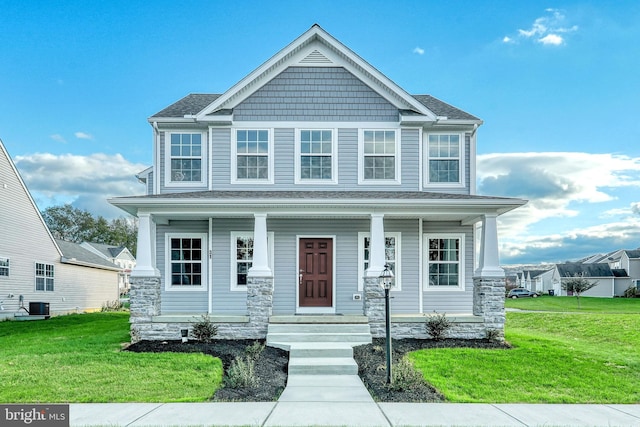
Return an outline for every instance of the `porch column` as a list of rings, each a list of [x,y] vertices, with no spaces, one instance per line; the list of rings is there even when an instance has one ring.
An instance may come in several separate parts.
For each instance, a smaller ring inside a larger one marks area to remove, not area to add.
[[[505,277],[505,272],[500,266],[499,258],[497,224],[497,214],[483,214],[479,261],[479,265],[475,272],[475,276],[480,277]]]
[[[268,253],[267,230],[267,214],[257,213],[254,216],[254,246],[252,266],[248,272],[248,277],[272,277],[272,272],[269,264]]]
[[[151,214],[145,213],[139,213],[138,216],[139,221],[138,228],[137,244],[136,265],[132,270],[130,277],[158,277],[161,275],[154,264],[152,247],[153,243],[152,234],[152,221]]]
[[[365,277],[378,277],[384,269],[385,261],[385,249],[384,226],[384,214],[371,214],[370,233],[369,262],[369,267],[365,273]]]

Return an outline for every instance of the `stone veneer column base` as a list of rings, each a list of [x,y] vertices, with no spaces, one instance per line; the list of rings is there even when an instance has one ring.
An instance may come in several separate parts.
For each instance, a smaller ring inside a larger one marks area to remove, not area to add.
[[[152,318],[160,314],[161,298],[161,279],[157,276],[144,277],[138,276],[134,276],[129,279],[131,284],[130,291],[130,331],[132,344],[144,339],[154,339],[148,337],[146,331],[152,327]]]
[[[385,327],[385,304],[384,289],[380,286],[378,277],[364,277],[364,315],[368,317],[372,336],[377,338],[386,336]]]
[[[242,331],[238,328],[238,333],[244,335],[242,338],[256,338],[261,339],[266,338],[270,315],[272,315],[274,282],[272,277],[247,277],[247,313],[249,317],[249,323]]]
[[[504,277],[474,277],[473,315],[482,317],[484,321],[485,338],[492,334],[494,339],[504,340],[505,310],[505,289],[506,285]]]

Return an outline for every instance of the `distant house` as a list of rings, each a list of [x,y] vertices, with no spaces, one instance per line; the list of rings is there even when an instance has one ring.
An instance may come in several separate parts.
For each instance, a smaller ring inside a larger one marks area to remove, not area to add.
[[[563,282],[575,277],[582,277],[592,282],[596,282],[597,286],[582,294],[583,296],[604,297],[612,297],[622,295],[627,288],[631,285],[631,279],[625,269],[615,268],[612,269],[607,262],[593,263],[574,262],[572,263],[556,264],[553,270],[552,278],[553,288],[557,295],[567,295],[566,291],[562,290],[562,282]]]
[[[52,315],[70,312],[98,310],[104,303],[118,299],[118,277],[119,267],[97,256],[75,244],[54,240],[37,207],[4,146],[0,140],[0,318],[13,317],[16,312],[25,313],[32,302],[48,303],[49,311]]]
[[[135,258],[127,248],[123,246],[116,246],[91,242],[83,242],[81,246],[116,265],[120,267],[120,271],[118,280],[120,292],[121,295],[128,292],[130,288],[130,275],[132,270],[136,264]]]

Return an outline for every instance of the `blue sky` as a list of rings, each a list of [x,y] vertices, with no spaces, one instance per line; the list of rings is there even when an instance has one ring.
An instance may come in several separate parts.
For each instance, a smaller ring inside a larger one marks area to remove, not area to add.
[[[482,194],[528,198],[530,204],[500,219],[503,264],[564,261],[596,253],[640,247],[640,4],[635,1],[316,1],[106,1],[0,1],[0,136],[41,209],[66,202],[108,217],[120,214],[105,202],[106,197],[143,193],[133,175],[151,164],[152,134],[146,118],[189,93],[222,93],[316,23],[410,93],[431,94],[482,118],[485,123],[478,131],[478,191]]]

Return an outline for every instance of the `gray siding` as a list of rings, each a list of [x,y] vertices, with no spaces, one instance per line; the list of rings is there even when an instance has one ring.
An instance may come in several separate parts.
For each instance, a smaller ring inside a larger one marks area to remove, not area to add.
[[[460,226],[454,223],[423,222],[423,234],[436,233],[464,233],[465,237],[465,291],[423,291],[423,308],[425,313],[429,313],[435,310],[439,312],[454,313],[468,313],[472,311],[473,303],[473,283],[474,261],[474,249],[473,226]],[[428,256],[428,248],[423,248],[423,257]],[[423,280],[427,280],[426,275],[429,273],[425,270]]]
[[[397,122],[399,118],[398,109],[391,104],[344,68],[328,67],[289,67],[245,100],[234,109],[234,119],[240,121],[360,121]]]

